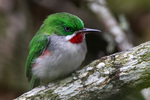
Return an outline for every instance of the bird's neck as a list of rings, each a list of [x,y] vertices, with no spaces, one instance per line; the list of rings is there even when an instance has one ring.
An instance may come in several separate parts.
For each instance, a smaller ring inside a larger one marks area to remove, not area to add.
[[[84,40],[85,36],[85,34],[83,33],[77,33],[76,35],[72,37],[69,41],[74,44],[78,44],[82,42]]]

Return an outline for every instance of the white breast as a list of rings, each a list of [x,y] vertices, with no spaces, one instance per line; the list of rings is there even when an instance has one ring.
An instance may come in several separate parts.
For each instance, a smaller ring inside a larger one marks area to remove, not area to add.
[[[36,67],[32,68],[33,75],[36,77],[40,78],[41,80],[45,80],[50,81],[63,76],[70,73],[79,67],[85,58],[85,57],[87,50],[85,40],[82,43],[78,44],[73,44],[66,40],[63,39],[66,37],[62,36],[53,36],[53,38],[50,38],[50,44],[48,48],[49,52],[50,50],[50,55],[45,55],[44,57],[40,57],[36,59],[36,63],[37,63]]]

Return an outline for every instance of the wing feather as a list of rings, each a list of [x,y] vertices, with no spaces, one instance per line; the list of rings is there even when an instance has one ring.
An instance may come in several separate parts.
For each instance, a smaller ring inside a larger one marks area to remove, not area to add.
[[[40,35],[34,36],[34,37],[31,41],[29,46],[30,48],[29,54],[26,61],[25,71],[26,75],[27,76],[29,81],[30,81],[32,77],[32,73],[31,70],[33,65],[34,65],[36,57],[37,59],[47,47],[49,43],[48,35],[38,34]]]

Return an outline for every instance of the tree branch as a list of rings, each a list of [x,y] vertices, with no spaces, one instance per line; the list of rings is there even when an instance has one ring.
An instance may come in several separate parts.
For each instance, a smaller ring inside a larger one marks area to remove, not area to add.
[[[107,56],[94,61],[82,69],[77,71],[71,75],[71,76],[64,79],[58,80],[49,84],[47,87],[43,86],[40,86],[24,94],[16,99],[14,100],[31,99],[41,99],[60,100],[58,99],[65,100],[98,100],[96,99],[102,100],[111,99],[111,100],[119,98],[127,95],[134,91],[140,90],[142,89],[150,86],[150,42],[146,42],[138,46],[123,52],[118,53]]]
[[[123,31],[119,26],[118,23],[114,17],[109,9],[106,5],[106,0],[86,0],[88,1],[88,5],[89,9],[97,15],[98,19],[98,20],[102,21],[106,29],[114,38],[116,43],[117,43],[118,49],[120,49],[122,51],[126,50],[132,47],[133,47],[132,43],[129,42],[129,40],[126,35]]]

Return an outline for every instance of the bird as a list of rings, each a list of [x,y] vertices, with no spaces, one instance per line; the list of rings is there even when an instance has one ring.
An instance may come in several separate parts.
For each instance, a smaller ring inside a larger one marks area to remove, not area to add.
[[[42,83],[48,83],[57,79],[61,77],[63,77],[71,73],[77,69],[81,64],[85,58],[87,52],[87,48],[85,38],[85,34],[91,32],[100,32],[100,30],[96,29],[85,28],[83,22],[80,18],[75,15],[69,13],[63,12],[59,12],[61,13],[55,13],[50,15],[46,18],[41,26],[35,35],[30,42],[29,47],[30,48],[25,67],[25,73],[27,77],[30,82],[29,90],[30,90],[38,86]]]

